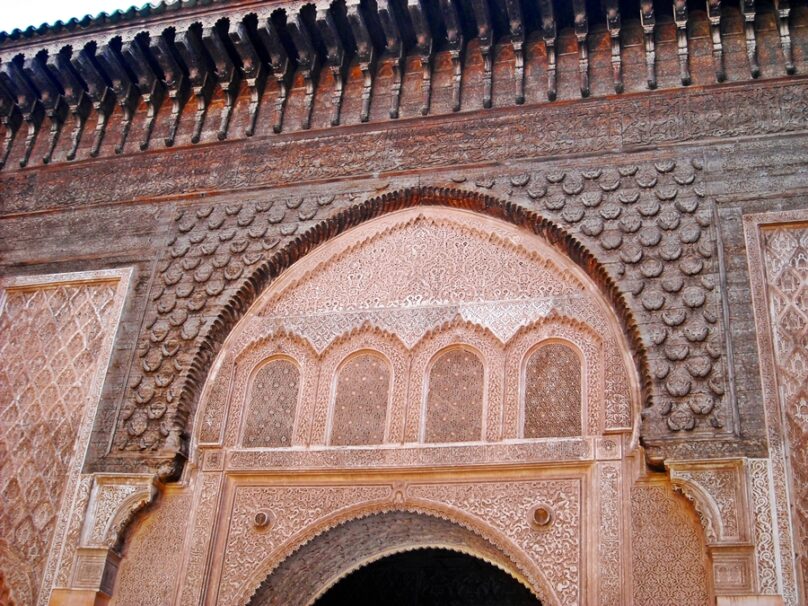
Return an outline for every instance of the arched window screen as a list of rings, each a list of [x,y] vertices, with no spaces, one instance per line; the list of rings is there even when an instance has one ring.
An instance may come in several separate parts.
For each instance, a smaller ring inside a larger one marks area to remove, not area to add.
[[[453,442],[476,441],[481,440],[484,390],[484,364],[476,353],[466,348],[455,348],[440,354],[431,367],[428,386],[425,442]]]
[[[582,372],[580,358],[572,348],[560,343],[550,343],[540,347],[530,355],[525,368],[524,417],[524,438],[535,438],[577,436],[581,435]]]
[[[390,367],[386,360],[375,354],[363,353],[352,358],[338,370],[331,435],[331,445],[350,445],[379,444],[383,443],[386,417],[390,390]]]
[[[300,389],[300,371],[292,361],[280,359],[272,361],[265,365],[256,373],[251,389],[242,443],[246,447],[286,447],[291,445],[292,430]]]

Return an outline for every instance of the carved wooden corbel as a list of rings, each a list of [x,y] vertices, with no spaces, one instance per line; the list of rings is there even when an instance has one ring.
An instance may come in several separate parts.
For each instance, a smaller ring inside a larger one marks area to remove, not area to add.
[[[278,96],[275,102],[273,117],[273,130],[276,134],[281,132],[287,97],[293,75],[293,64],[281,40],[276,27],[270,17],[259,18],[259,26],[257,32],[259,41],[268,53],[272,74],[279,86]]]
[[[140,95],[140,91],[136,83],[132,81],[123,63],[123,59],[118,49],[111,44],[105,44],[96,56],[98,63],[107,76],[111,83],[111,87],[123,112],[120,141],[115,145],[115,153],[119,155],[123,151],[131,126]]]
[[[287,30],[295,45],[297,52],[298,67],[304,79],[306,90],[304,100],[304,114],[301,127],[305,129],[310,129],[313,103],[317,80],[319,73],[319,56],[314,47],[310,35],[298,12],[287,24]]]
[[[755,29],[755,25],[756,13],[755,0],[741,0],[741,6],[744,18],[747,52],[751,76],[757,79],[760,75],[760,64],[759,66]]]
[[[490,14],[490,10],[487,0],[471,0],[471,4],[477,26],[477,32],[480,51],[483,61],[483,107],[489,109],[492,105],[493,51],[494,39],[493,28]]]
[[[334,87],[332,93],[332,110],[331,125],[336,126],[340,124],[341,107],[343,99],[347,65],[346,52],[330,9],[326,5],[317,8],[316,18],[317,30],[326,49],[326,62],[332,74],[334,81]]]
[[[524,21],[519,0],[506,0],[505,4],[509,21],[511,42],[513,47],[515,59],[515,100],[516,104],[523,104],[525,100],[525,84],[524,80],[525,72],[525,41],[526,37]]]
[[[71,62],[86,84],[95,110],[98,115],[93,143],[90,152],[91,157],[97,156],[106,131],[107,124],[114,107],[115,99],[115,94],[107,85],[105,78],[99,71],[92,59],[94,48],[86,47],[72,56]]]
[[[590,93],[589,62],[588,33],[588,20],[585,0],[573,0],[574,20],[574,29],[578,48],[579,62],[580,91],[582,97],[588,97]]]
[[[781,45],[783,52],[786,70],[787,74],[792,75],[796,73],[796,67],[793,61],[792,41],[791,41],[789,21],[791,9],[791,4],[790,0],[774,0],[774,4],[777,15],[778,29]]]
[[[404,45],[401,38],[400,29],[396,17],[387,0],[377,0],[377,11],[385,39],[385,49],[383,61],[389,64],[392,70],[391,101],[389,112],[390,118],[395,119],[399,116],[400,97],[402,84],[404,60]]]
[[[175,39],[175,46],[187,69],[191,91],[197,102],[194,127],[191,140],[194,144],[199,142],[205,118],[215,85],[213,69],[209,62],[200,36],[194,27],[189,27],[178,33]]]
[[[407,5],[415,32],[416,40],[415,50],[419,57],[422,70],[422,101],[421,114],[425,116],[429,113],[431,98],[432,61],[433,47],[433,40],[425,11],[420,0],[408,0]]]
[[[137,78],[138,87],[143,94],[144,101],[148,107],[143,137],[138,145],[142,151],[148,148],[158,112],[165,98],[166,92],[166,87],[161,77],[152,67],[148,53],[149,43],[141,41],[136,37],[124,42],[122,49],[124,58]]]
[[[648,88],[652,90],[657,88],[656,62],[655,43],[655,33],[656,19],[652,0],[641,0],[641,23],[644,33],[647,81]]]
[[[363,77],[362,106],[360,114],[360,122],[368,122],[370,115],[370,107],[376,59],[377,54],[361,8],[359,0],[350,0],[347,4],[347,17],[356,46],[356,52],[359,65]]]
[[[692,81],[689,64],[689,50],[687,33],[688,21],[688,17],[687,0],[674,0],[674,20],[677,30],[677,50],[679,61],[681,83],[686,86],[690,85]]]
[[[610,35],[611,43],[611,55],[614,89],[618,93],[622,93],[624,88],[622,61],[621,22],[621,18],[618,0],[607,0],[606,5],[606,13],[607,27]]]
[[[712,43],[712,50],[717,82],[723,82],[726,78],[726,74],[724,60],[723,47],[721,35],[721,0],[707,0],[707,10],[711,33]]]
[[[222,19],[213,26],[204,29],[202,38],[204,46],[212,59],[214,66],[214,73],[216,82],[225,95],[225,104],[222,110],[220,124],[217,133],[217,139],[222,140],[226,139],[233,110],[239,91],[241,79],[241,73],[225,45],[224,41],[229,25],[228,20]]]
[[[14,140],[22,121],[22,116],[16,104],[15,94],[8,75],[4,70],[0,69],[0,119],[5,129],[5,134],[2,153],[0,156],[0,170],[4,167],[7,160]]]
[[[553,0],[539,0],[542,23],[542,36],[545,44],[547,59],[547,96],[551,102],[557,98],[557,63],[556,48],[557,30],[553,4]]]
[[[69,161],[75,158],[82,134],[91,109],[92,103],[72,65],[69,58],[72,51],[68,46],[57,53],[50,54],[47,61],[50,72],[59,83],[64,93],[64,98],[70,114],[73,116],[75,124],[71,137],[71,146],[66,156]],[[47,162],[44,157],[43,161]]]
[[[459,111],[461,107],[461,94],[463,63],[464,39],[459,17],[455,6],[452,0],[440,0],[440,5],[441,13],[447,33],[447,46],[450,56],[453,68],[453,80],[452,111]]]
[[[23,70],[30,81],[39,92],[39,98],[44,108],[44,112],[51,124],[48,147],[43,157],[43,163],[49,164],[67,115],[68,108],[60,89],[43,56],[40,54],[24,62]]]
[[[190,91],[189,79],[173,50],[171,41],[174,33],[169,31],[159,36],[152,37],[150,41],[150,50],[163,73],[164,82],[168,91],[168,96],[172,104],[168,133],[164,140],[166,147],[172,147],[175,141],[182,110],[189,97]]]
[[[250,102],[248,112],[248,124],[244,134],[249,137],[254,134],[261,100],[264,92],[267,78],[267,69],[251,39],[246,23],[239,20],[235,25],[231,24],[228,34],[229,38],[241,60],[241,68],[250,93]]]
[[[28,79],[20,63],[13,61],[0,69],[7,69],[7,74],[13,85],[13,89],[16,93],[16,102],[21,111],[23,119],[28,125],[23,156],[19,162],[21,167],[26,166],[28,162],[38,133],[44,117],[43,105],[39,100],[37,92],[33,85]]]

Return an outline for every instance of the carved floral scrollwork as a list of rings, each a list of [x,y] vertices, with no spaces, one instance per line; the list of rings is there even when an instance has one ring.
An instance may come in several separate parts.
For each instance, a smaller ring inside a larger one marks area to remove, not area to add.
[[[150,475],[132,475],[98,474],[94,476],[94,483],[84,525],[81,536],[81,545],[87,547],[101,547],[114,548],[122,537],[121,533],[137,512],[152,502],[159,493],[155,478]]]
[[[746,506],[745,489],[745,474],[741,461],[728,463],[668,462],[672,486],[689,499],[694,505],[710,544],[751,540],[751,533],[744,514]]]

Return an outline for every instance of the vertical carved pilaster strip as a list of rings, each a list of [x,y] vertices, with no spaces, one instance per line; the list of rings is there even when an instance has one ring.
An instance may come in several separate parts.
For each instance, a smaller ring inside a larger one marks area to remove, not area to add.
[[[622,587],[621,576],[621,539],[623,535],[621,520],[620,496],[621,492],[621,463],[617,461],[601,462],[598,468],[598,489],[600,498],[598,555],[599,585],[598,589],[599,603],[603,606],[618,606],[622,603],[621,596]]]

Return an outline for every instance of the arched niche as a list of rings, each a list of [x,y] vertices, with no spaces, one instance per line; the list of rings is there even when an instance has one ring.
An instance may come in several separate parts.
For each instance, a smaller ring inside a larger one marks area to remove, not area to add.
[[[525,356],[522,364],[520,397],[520,438],[546,438],[579,436],[583,434],[583,403],[585,395],[585,361],[581,351],[571,342],[556,338],[537,343]]]
[[[301,376],[300,367],[293,358],[286,356],[276,356],[263,362],[254,372],[247,401],[240,441],[243,446],[248,448],[261,447],[278,447],[291,446],[295,419],[301,393]]]
[[[514,370],[507,353],[529,327],[542,325],[542,339],[565,338],[570,326],[588,335],[579,339],[595,352],[584,355],[580,380],[587,415],[576,435],[596,435],[606,431],[631,431],[639,410],[640,384],[617,312],[593,280],[578,264],[543,239],[514,225],[466,210],[418,206],[384,215],[333,238],[328,244],[313,251],[280,276],[264,291],[225,341],[206,387],[196,424],[207,434],[198,443],[217,443],[206,436],[224,436],[223,446],[236,444],[230,438],[245,421],[237,380],[231,397],[221,397],[221,387],[249,369],[237,362],[259,342],[292,339],[311,352],[304,373],[316,386],[317,397],[303,395],[296,418],[294,444],[333,446],[334,401],[338,395],[334,380],[342,362],[330,352],[339,346],[344,355],[364,349],[380,351],[391,361],[393,389],[384,431],[384,443],[434,443],[424,432],[430,383],[436,353],[445,347],[468,346],[478,349],[483,381],[479,441],[490,442],[524,438],[515,417],[524,417],[522,404],[512,405],[512,390],[523,390],[523,368]],[[278,346],[277,355],[286,355],[284,346]],[[460,442],[476,441],[464,436]]]
[[[328,444],[335,446],[377,445],[383,443],[391,399],[393,376],[391,363],[384,355],[375,350],[364,348],[349,355],[337,368],[333,378],[333,396],[331,407],[328,436]]]
[[[481,353],[471,346],[460,343],[439,351],[429,363],[425,378],[425,403],[422,417],[421,440],[428,443],[475,442],[483,439],[483,423],[486,399],[486,372],[485,361]]]

